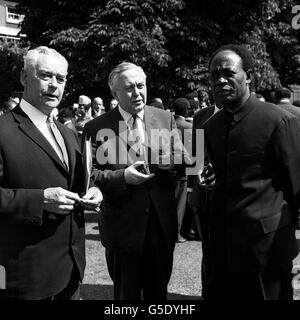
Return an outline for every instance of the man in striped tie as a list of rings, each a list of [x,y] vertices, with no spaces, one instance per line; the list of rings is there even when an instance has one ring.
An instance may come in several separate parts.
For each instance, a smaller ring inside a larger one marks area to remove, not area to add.
[[[99,219],[99,225],[101,241],[106,248],[106,257],[108,269],[114,284],[114,297],[118,300],[167,300],[167,286],[172,272],[173,254],[175,243],[177,239],[177,218],[174,191],[174,183],[175,169],[173,158],[175,151],[168,138],[160,149],[159,143],[151,143],[154,134],[164,132],[167,138],[174,134],[173,139],[180,142],[174,119],[171,113],[157,108],[146,105],[147,93],[146,76],[142,68],[132,63],[123,62],[111,72],[108,83],[114,98],[118,100],[118,107],[100,116],[86,124],[84,134],[89,139],[97,146],[98,139],[103,140],[103,144],[97,150],[94,163],[94,183],[100,187],[103,192],[103,212]],[[112,153],[108,156],[105,164],[99,157],[104,144],[110,146],[107,154]],[[122,142],[127,136],[129,148],[122,149]],[[120,161],[128,156],[128,163]],[[105,131],[110,136],[106,138]],[[172,146],[168,151],[167,145]]]
[[[52,117],[52,112],[60,103],[66,83],[68,63],[64,57],[56,51],[47,47],[39,47],[29,51],[24,58],[24,67],[21,73],[21,81],[24,87],[23,97],[19,105],[1,117],[0,125],[0,264],[6,270],[5,290],[0,290],[0,299],[40,299],[67,300],[79,298],[79,284],[82,279],[85,266],[85,252],[84,209],[96,209],[103,198],[99,189],[93,185],[84,195],[84,171],[81,152],[73,132]]]

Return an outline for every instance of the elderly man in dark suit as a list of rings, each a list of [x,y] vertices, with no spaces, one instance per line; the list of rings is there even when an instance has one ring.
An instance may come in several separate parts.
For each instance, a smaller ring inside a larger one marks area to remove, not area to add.
[[[300,130],[300,121],[295,116],[273,104],[258,101],[255,96],[250,94],[250,87],[253,80],[253,61],[249,51],[238,45],[223,46],[213,54],[209,64],[209,68],[212,92],[217,105],[222,105],[223,109],[217,113],[204,125],[206,148],[216,176],[215,185],[210,199],[208,216],[210,261],[212,268],[207,290],[208,299],[270,299],[293,299],[293,290],[291,285],[292,275],[292,262],[298,253],[295,236],[295,228],[300,200],[300,146],[299,142]],[[226,295],[220,295],[220,288],[226,289]]]
[[[68,64],[65,58],[56,51],[47,47],[39,47],[28,52],[24,59],[24,68],[21,73],[21,81],[24,87],[23,97],[19,105],[0,119],[0,265],[5,268],[6,277],[5,290],[0,290],[0,299],[78,299],[79,283],[82,279],[85,265],[85,240],[83,208],[93,209],[98,206],[103,198],[99,188],[92,186],[84,196],[82,156],[76,139],[72,131],[53,119],[51,113],[60,103],[66,82]]]
[[[176,207],[174,195],[174,165],[176,158],[175,145],[179,138],[174,119],[169,112],[152,107],[146,105],[147,93],[146,76],[142,68],[127,62],[119,64],[111,73],[108,82],[113,96],[118,100],[119,106],[88,123],[85,127],[85,134],[86,138],[98,143],[95,165],[96,169],[93,174],[95,184],[101,188],[104,197],[103,208],[99,223],[101,241],[106,248],[106,256],[109,273],[114,283],[114,298],[120,300],[139,300],[142,296],[146,300],[165,300],[167,296],[167,286],[171,275],[172,267],[174,246],[177,239],[177,226]],[[158,140],[153,142],[153,136],[158,133],[164,133],[161,137],[165,143],[161,146]],[[165,148],[171,138],[169,133],[173,133],[174,143],[169,144],[170,148]],[[136,135],[135,143],[127,150],[132,139],[132,135]],[[108,146],[106,152],[101,149],[104,145]],[[128,136],[128,144],[125,142]]]

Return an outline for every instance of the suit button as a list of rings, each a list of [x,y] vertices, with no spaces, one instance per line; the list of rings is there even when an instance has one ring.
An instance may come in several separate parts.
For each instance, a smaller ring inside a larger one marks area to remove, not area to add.
[[[145,213],[150,213],[150,208],[146,208],[145,211]]]

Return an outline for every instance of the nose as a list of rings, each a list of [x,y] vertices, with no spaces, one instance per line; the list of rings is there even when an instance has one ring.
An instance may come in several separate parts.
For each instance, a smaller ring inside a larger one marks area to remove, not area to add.
[[[225,78],[223,75],[222,75],[221,75],[217,78],[216,83],[222,83],[220,84],[225,83],[227,82],[226,76]]]
[[[54,74],[51,79],[49,81],[49,85],[53,87],[57,87],[58,83],[57,82],[56,76]]]
[[[138,87],[135,86],[133,90],[133,92],[134,96],[138,96],[140,93],[140,89],[139,91]]]

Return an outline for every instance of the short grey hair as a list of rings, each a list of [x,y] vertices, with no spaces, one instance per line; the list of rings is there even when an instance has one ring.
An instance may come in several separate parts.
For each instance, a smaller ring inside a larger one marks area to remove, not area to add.
[[[66,64],[68,67],[68,63],[64,56],[62,55],[54,49],[46,46],[39,46],[39,47],[29,50],[25,56],[24,57],[24,69],[25,71],[29,71],[33,69],[33,68],[36,64],[39,56],[42,55],[50,55],[60,57]]]
[[[129,70],[134,68],[139,69],[144,75],[146,79],[146,75],[141,67],[136,65],[136,64],[129,62],[127,62],[125,61],[116,66],[111,72],[108,79],[108,85],[112,93],[114,92],[114,88],[116,81],[119,77],[120,74],[125,71],[128,70]]]

